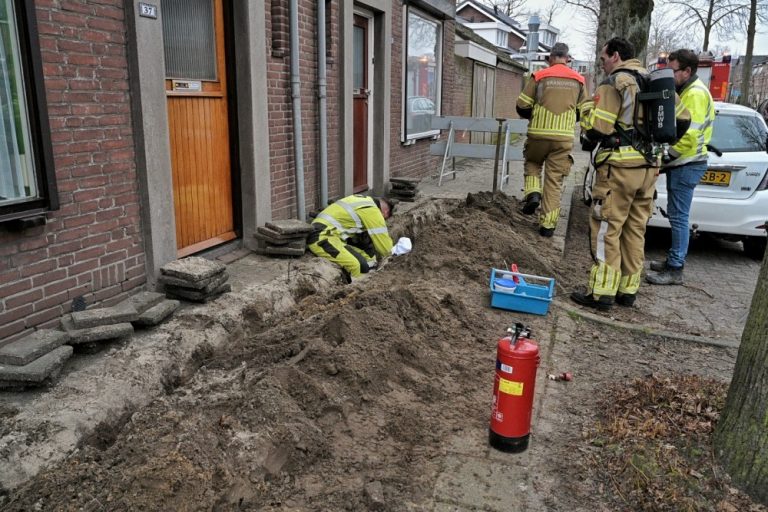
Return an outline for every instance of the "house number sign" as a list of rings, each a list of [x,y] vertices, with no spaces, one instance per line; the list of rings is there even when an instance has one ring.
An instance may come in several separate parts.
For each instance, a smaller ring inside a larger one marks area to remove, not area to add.
[[[157,6],[155,5],[139,2],[139,16],[144,17],[155,19],[157,19]]]

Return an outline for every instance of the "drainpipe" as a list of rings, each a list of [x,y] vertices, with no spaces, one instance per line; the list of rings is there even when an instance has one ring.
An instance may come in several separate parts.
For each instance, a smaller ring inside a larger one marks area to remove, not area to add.
[[[326,0],[319,0],[317,17],[318,21],[318,76],[319,118],[319,133],[320,179],[320,204],[318,209],[322,209],[327,205],[328,197],[328,167],[327,144],[327,99],[326,62]]]
[[[291,91],[293,106],[293,126],[295,173],[297,204],[297,216],[299,220],[306,220],[305,205],[304,178],[303,145],[302,135],[301,84],[299,70],[299,45],[298,22],[298,0],[290,0],[290,50],[291,72]]]

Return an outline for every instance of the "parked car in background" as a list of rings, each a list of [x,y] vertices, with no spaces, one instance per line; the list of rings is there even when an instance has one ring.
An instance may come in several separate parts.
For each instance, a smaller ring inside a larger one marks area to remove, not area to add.
[[[768,128],[762,116],[753,109],[729,103],[715,102],[716,116],[710,145],[722,153],[719,157],[714,150],[708,152],[708,170],[695,190],[689,220],[692,230],[743,243],[745,254],[760,260],[765,253],[767,239],[765,225],[768,220]],[[662,174],[657,181],[657,198],[648,226],[670,228],[666,212],[667,191],[665,178]],[[594,171],[591,165],[585,177],[585,201],[589,203],[592,178]]]
[[[431,130],[432,117],[436,114],[435,104],[431,98],[420,96],[412,96],[407,98],[407,130],[409,134],[426,132]]]

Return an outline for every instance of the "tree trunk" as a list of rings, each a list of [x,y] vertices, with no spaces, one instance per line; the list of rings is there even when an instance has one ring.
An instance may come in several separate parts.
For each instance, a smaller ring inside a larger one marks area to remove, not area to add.
[[[645,55],[650,27],[653,8],[653,0],[600,0],[600,8],[597,37],[597,54],[598,56],[602,47],[610,38],[618,36],[623,37],[633,44],[637,53],[637,57],[645,66]]]
[[[707,14],[706,22],[704,24],[704,38],[702,51],[706,52],[708,49],[710,34],[712,30],[712,19],[715,5],[715,0],[710,0],[708,9]]]
[[[714,441],[716,455],[737,486],[743,489],[755,499],[768,505],[768,256],[764,256],[746,325],[743,333],[733,377],[729,389],[724,409],[716,428]]]
[[[752,58],[754,47],[754,41],[756,29],[757,7],[757,0],[751,0],[750,12],[747,33],[747,47],[742,71],[741,94],[739,103],[746,106],[750,106],[749,98],[751,86],[752,62]]]

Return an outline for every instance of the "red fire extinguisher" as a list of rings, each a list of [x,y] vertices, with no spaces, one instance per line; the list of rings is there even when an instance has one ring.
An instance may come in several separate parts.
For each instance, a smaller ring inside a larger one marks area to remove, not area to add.
[[[489,433],[489,442],[492,447],[501,451],[515,453],[525,451],[529,442],[536,373],[540,361],[539,348],[535,341],[530,339],[530,331],[518,322],[515,328],[514,333],[499,340],[497,348],[496,368],[494,381],[493,402]]]

